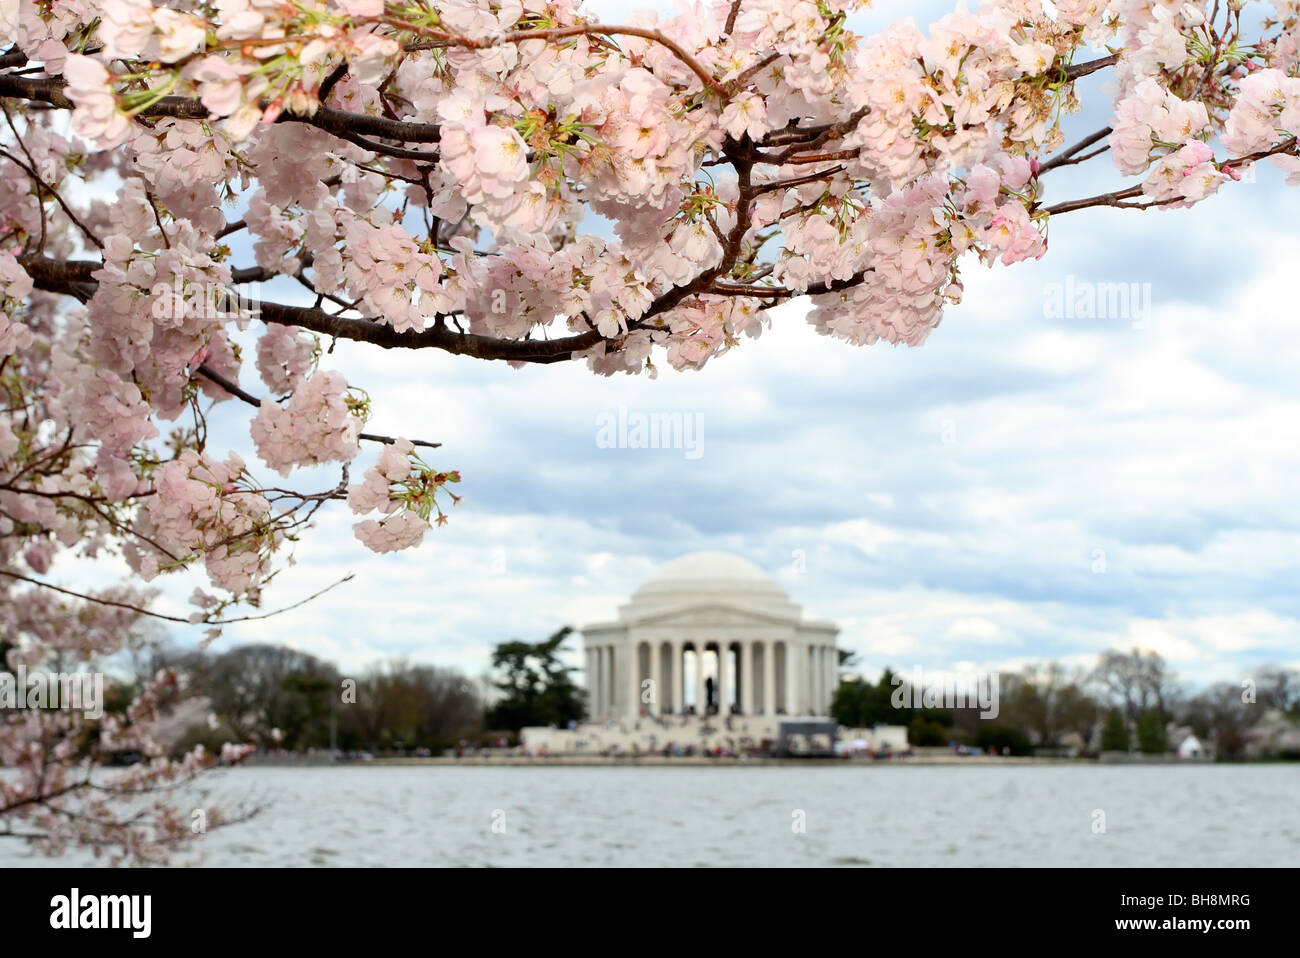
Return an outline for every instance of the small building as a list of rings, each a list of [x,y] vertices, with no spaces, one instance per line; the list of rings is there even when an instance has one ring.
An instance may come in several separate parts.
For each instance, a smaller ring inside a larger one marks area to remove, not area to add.
[[[1206,757],[1206,753],[1204,748],[1197,737],[1193,734],[1188,734],[1177,747],[1177,754],[1180,759],[1198,759]]]

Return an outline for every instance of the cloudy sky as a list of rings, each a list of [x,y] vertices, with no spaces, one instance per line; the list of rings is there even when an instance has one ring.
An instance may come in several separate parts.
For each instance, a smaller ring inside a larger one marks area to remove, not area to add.
[[[229,628],[217,648],[248,641],[278,642],[328,657],[350,670],[394,654],[482,673],[493,643],[512,637],[540,639],[562,625],[604,620],[661,563],[688,551],[721,548],[748,557],[776,577],[809,614],[839,623],[842,647],[856,651],[867,674],[881,668],[1008,668],[1049,657],[1084,663],[1109,646],[1139,646],[1159,651],[1189,683],[1237,677],[1267,661],[1300,666],[1300,603],[1295,585],[1300,527],[1294,480],[1300,469],[1300,329],[1295,290],[1300,251],[1300,193],[1263,167],[1258,176],[1187,212],[1085,211],[1054,220],[1046,259],[1009,268],[965,265],[966,296],[921,349],[854,348],[819,337],[804,323],[804,303],[774,310],[770,331],[696,373],[602,379],[575,365],[517,369],[438,354],[338,346],[333,363],[374,398],[373,431],[441,441],[432,463],[463,471],[463,506],[415,552],[376,557],[353,539],[345,507],[325,514],[268,597],[269,605],[287,605],[351,571],[355,580],[284,616]],[[599,448],[597,421],[621,409],[697,416],[701,451]],[[1065,318],[1048,306],[1070,284],[1137,283],[1139,309],[1108,318]],[[1116,188],[1123,182],[1105,159],[1047,179],[1049,203]],[[881,1],[863,24],[911,14],[924,26],[951,4]],[[1104,125],[1107,100],[1101,78],[1085,89],[1096,107],[1069,127],[1080,135]],[[197,577],[168,583],[158,608],[182,613]],[[220,437],[256,462],[233,404]],[[78,573],[85,582],[112,574],[103,567]],[[198,638],[177,626],[178,642]]]

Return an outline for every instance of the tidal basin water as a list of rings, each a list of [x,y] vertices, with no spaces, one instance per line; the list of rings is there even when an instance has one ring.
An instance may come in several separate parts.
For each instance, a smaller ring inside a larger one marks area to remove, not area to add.
[[[837,766],[814,764],[770,767],[520,767],[432,766],[288,768],[242,768],[220,772],[210,785],[214,799],[253,799],[267,806],[254,820],[203,837],[204,864],[211,866],[1096,866],[1294,866],[1300,859],[1300,765],[1222,766]],[[0,848],[0,866],[92,863],[90,856],[73,855],[51,862],[7,841]],[[1098,812],[1104,813],[1105,832],[1097,832]]]

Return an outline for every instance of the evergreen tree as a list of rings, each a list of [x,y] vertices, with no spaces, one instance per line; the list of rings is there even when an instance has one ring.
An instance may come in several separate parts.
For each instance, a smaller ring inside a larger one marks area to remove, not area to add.
[[[512,640],[495,646],[492,658],[493,668],[501,675],[493,683],[504,695],[487,713],[488,728],[515,731],[526,726],[565,726],[570,720],[579,721],[586,715],[585,693],[572,681],[574,668],[562,662],[559,657],[563,644],[574,629],[566,626],[541,643],[534,643]]]
[[[1137,731],[1138,747],[1143,754],[1158,754],[1168,751],[1168,739],[1164,717],[1158,709],[1149,709],[1141,714],[1137,723]]]
[[[1101,746],[1101,751],[1117,751],[1128,752],[1130,747],[1129,733],[1122,713],[1117,709],[1112,709],[1108,714],[1102,729]]]

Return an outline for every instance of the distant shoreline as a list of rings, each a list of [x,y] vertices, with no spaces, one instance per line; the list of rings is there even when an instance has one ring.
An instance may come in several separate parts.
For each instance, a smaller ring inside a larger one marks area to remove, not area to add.
[[[1041,766],[1066,765],[1115,766],[1129,765],[1179,767],[1224,764],[1207,757],[1182,759],[1171,754],[1109,753],[1084,757],[1055,755],[1021,756],[981,754],[957,754],[947,749],[924,747],[905,754],[876,757],[866,754],[844,755],[715,755],[701,754],[667,756],[658,753],[528,755],[512,750],[473,752],[460,756],[379,756],[334,760],[327,752],[266,754],[255,754],[241,763],[248,766],[294,768],[397,766],[600,767],[621,766],[682,767],[823,766],[884,767],[931,766]],[[1230,764],[1258,764],[1265,759]]]
[[[630,766],[663,767],[753,767],[758,766],[863,767],[952,766],[969,765],[998,766],[1097,765],[1096,760],[1079,758],[987,756],[915,756],[904,758],[876,759],[864,757],[735,757],[685,756],[664,757],[659,755],[623,756],[581,756],[573,755],[540,757],[513,755],[495,756],[431,757],[389,757],[363,761],[338,761],[265,757],[253,757],[242,764],[251,767],[305,768],[338,767],[342,768],[416,766],[451,767],[461,766],[530,767],[597,767]],[[1148,764],[1173,764],[1154,761]]]

